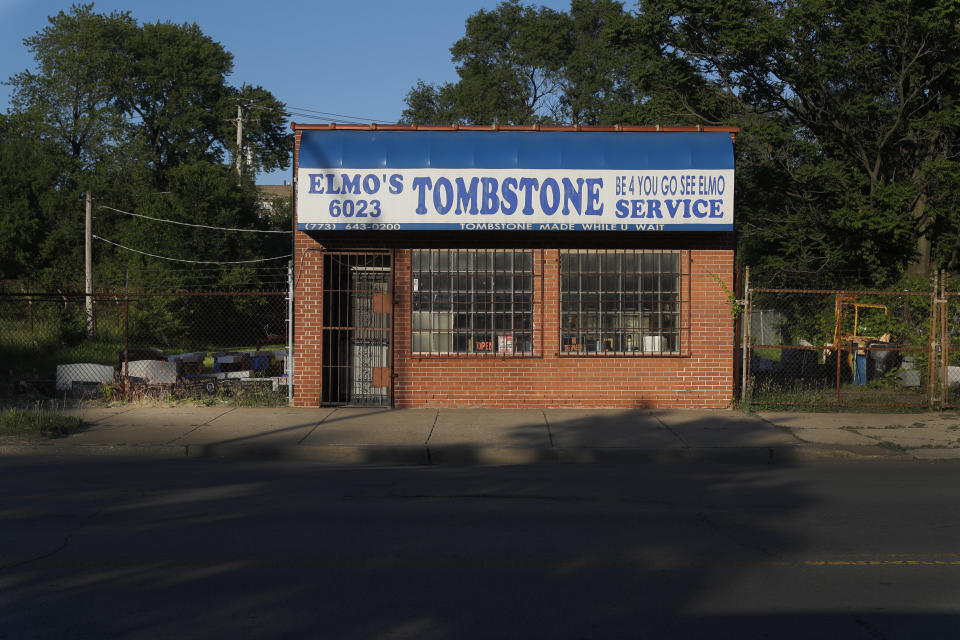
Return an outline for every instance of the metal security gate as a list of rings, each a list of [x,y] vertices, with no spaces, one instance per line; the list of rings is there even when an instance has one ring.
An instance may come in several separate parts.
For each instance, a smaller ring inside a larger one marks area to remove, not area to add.
[[[324,254],[324,267],[322,405],[391,406],[391,344],[392,324],[391,255],[386,252],[338,252]]]

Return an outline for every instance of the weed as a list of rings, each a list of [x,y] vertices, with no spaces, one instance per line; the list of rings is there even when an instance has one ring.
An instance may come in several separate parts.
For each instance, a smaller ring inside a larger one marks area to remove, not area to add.
[[[79,418],[68,416],[49,410],[37,408],[38,409],[10,409],[0,412],[0,436],[8,436],[26,438],[54,438],[66,436],[80,429],[84,422]]]
[[[908,448],[902,445],[888,441],[879,441],[876,446],[885,449],[901,453],[906,453],[908,450]]]

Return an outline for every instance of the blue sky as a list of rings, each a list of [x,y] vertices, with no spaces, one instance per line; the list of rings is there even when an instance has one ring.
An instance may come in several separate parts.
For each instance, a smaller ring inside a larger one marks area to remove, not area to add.
[[[450,46],[463,35],[465,20],[479,9],[493,9],[498,0],[326,0],[271,2],[260,0],[128,0],[124,2],[95,1],[96,12],[128,11],[141,23],[164,21],[178,23],[193,22],[234,55],[233,85],[261,85],[286,104],[291,111],[321,111],[336,115],[316,115],[314,120],[296,115],[297,122],[396,121],[402,112],[404,96],[419,78],[429,82],[453,81],[457,78],[449,53]],[[0,0],[0,79],[32,67],[33,60],[21,41],[47,25],[47,17],[69,9],[73,3],[53,0]],[[291,177],[289,171],[259,176],[258,183],[279,183]],[[542,0],[529,2],[568,11],[569,0]],[[7,111],[10,87],[0,85],[0,109]]]

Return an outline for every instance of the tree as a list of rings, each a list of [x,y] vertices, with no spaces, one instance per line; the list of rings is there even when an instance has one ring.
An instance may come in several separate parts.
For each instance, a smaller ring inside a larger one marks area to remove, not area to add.
[[[59,203],[57,184],[62,179],[56,158],[35,131],[39,124],[28,114],[0,115],[0,279],[19,279],[34,270],[43,245],[45,235],[56,226],[56,210]]]
[[[109,81],[120,71],[117,53],[136,27],[128,13],[113,12],[108,16],[93,13],[93,4],[73,6],[69,15],[62,11],[49,20],[49,25],[36,34],[25,39],[24,43],[34,55],[38,68],[37,73],[26,70],[13,76],[9,82],[14,88],[11,103],[17,110],[36,112],[43,127],[36,133],[62,146],[68,162],[67,173],[74,182],[81,181],[80,176],[105,162],[109,156],[109,148],[117,138],[122,123],[115,99],[114,88]]]
[[[407,96],[408,109],[404,111],[402,121],[419,123],[421,118],[432,120],[447,116],[468,124],[504,124],[555,123],[561,121],[563,84],[562,68],[569,51],[571,36],[571,23],[568,15],[545,7],[522,6],[518,0],[508,0],[500,3],[494,11],[481,10],[466,20],[466,34],[452,46],[451,52],[460,80],[455,84],[436,87],[420,82]]]
[[[958,234],[946,215],[957,196],[956,176],[958,65],[960,6],[936,0],[848,3],[835,0],[789,0],[774,3],[719,0],[645,0],[640,3],[641,21],[663,28],[667,49],[696,67],[702,76],[722,85],[725,96],[740,103],[747,137],[760,136],[749,144],[748,166],[755,178],[766,173],[777,182],[745,184],[744,188],[772,190],[768,203],[758,202],[741,218],[745,244],[752,259],[789,255],[798,261],[781,262],[780,267],[815,271],[860,268],[868,279],[889,283],[909,264],[915,274],[925,275],[935,260],[945,264],[947,255],[960,255],[956,245],[935,236],[946,231],[956,239]]]
[[[82,272],[83,204],[80,191],[92,188],[96,205],[183,222],[238,228],[261,226],[253,181],[256,170],[288,167],[293,136],[284,130],[285,106],[262,87],[233,87],[226,81],[232,69],[232,55],[193,24],[177,25],[164,22],[140,25],[126,13],[96,14],[91,5],[74,5],[68,13],[60,12],[47,27],[25,41],[38,65],[12,77],[14,111],[0,123],[0,176],[7,178],[0,187],[0,194],[10,194],[0,205],[4,222],[11,222],[9,234],[0,233],[0,248],[18,242],[21,250],[2,264],[5,273],[21,272],[27,262],[50,277],[77,282]],[[135,218],[97,208],[95,227],[96,234],[142,251],[186,259],[236,260],[278,253],[275,247],[251,234],[227,239]],[[128,269],[135,280],[154,285],[183,279],[168,268],[161,278],[156,273],[171,265],[137,254],[107,248],[95,252],[98,279],[122,282]],[[247,107],[243,150],[236,150],[234,123],[238,100]],[[250,169],[239,183],[226,158],[244,152]],[[37,166],[17,167],[15,157],[38,157]]]
[[[406,124],[440,125],[467,124],[460,114],[458,108],[455,84],[447,83],[439,86],[426,83],[421,79],[407,94],[404,100],[407,106],[401,117],[400,122]]]
[[[641,21],[624,10],[623,3],[613,0],[573,0],[569,13],[521,6],[516,0],[501,3],[494,11],[480,11],[467,20],[465,34],[450,50],[460,81],[437,86],[421,81],[407,94],[403,123],[438,124],[600,124],[704,123],[704,99],[717,100],[719,92],[688,63],[669,55],[663,29]],[[686,103],[690,102],[702,113],[695,113]],[[667,78],[672,83],[670,91],[665,90]],[[705,111],[716,112],[715,105]]]
[[[654,90],[654,85],[659,86],[661,74],[666,73],[658,44],[661,40],[641,31],[635,17],[624,11],[622,3],[611,0],[573,0],[570,7],[572,44],[564,64],[564,122],[571,124],[598,125],[627,124],[677,124],[676,119],[667,115],[670,109],[659,98],[662,94]]]
[[[222,46],[203,34],[195,24],[175,25],[171,23],[145,24],[127,43],[123,53],[126,60],[126,73],[113,78],[112,89],[117,93],[119,109],[129,115],[134,138],[144,151],[155,176],[156,188],[166,188],[166,172],[184,162],[204,159],[213,162],[223,162],[222,122],[228,114],[223,110],[229,92],[225,79],[232,69],[232,57]]]

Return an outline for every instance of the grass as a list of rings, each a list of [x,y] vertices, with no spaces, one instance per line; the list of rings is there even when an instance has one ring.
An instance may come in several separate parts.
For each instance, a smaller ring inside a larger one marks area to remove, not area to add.
[[[62,437],[78,431],[83,425],[83,421],[79,418],[63,415],[53,411],[42,409],[8,409],[0,412],[0,437],[4,436],[33,439]]]
[[[752,353],[761,358],[774,362],[781,362],[783,349],[768,347],[761,348],[752,348]]]
[[[842,385],[838,402],[836,388],[831,384],[817,384],[801,379],[773,379],[768,377],[757,381],[750,394],[749,401],[741,404],[741,409],[753,411],[778,408],[799,411],[861,411],[866,408],[891,413],[908,413],[928,410],[927,397],[923,392],[901,389],[891,385],[874,384],[862,386]]]
[[[898,430],[909,429],[924,428],[926,423],[916,422],[909,425],[899,424],[897,423],[885,425],[881,427],[869,427],[871,428],[875,428],[887,430]],[[844,426],[840,429],[855,431],[868,427],[858,426]]]
[[[888,441],[879,441],[876,446],[880,448],[900,453],[905,453],[909,451],[909,448],[899,444]]]
[[[286,387],[280,387],[274,391],[269,383],[264,386],[255,384],[258,378],[233,379],[236,384],[228,388],[219,387],[212,395],[207,393],[199,387],[190,387],[179,385],[164,388],[132,386],[128,393],[118,384],[100,386],[97,395],[87,399],[83,404],[110,406],[129,404],[137,406],[224,406],[255,407],[288,406],[288,393]]]

